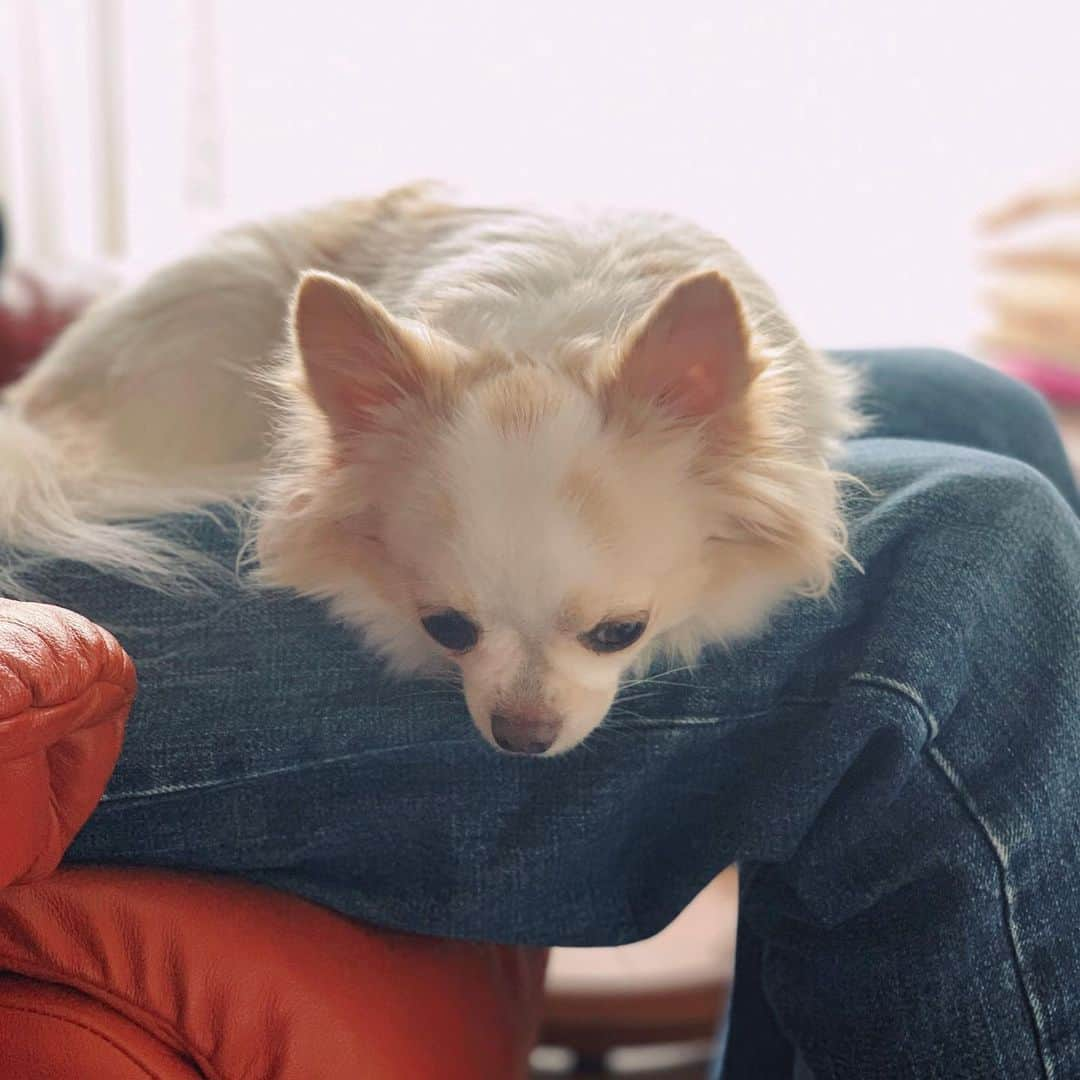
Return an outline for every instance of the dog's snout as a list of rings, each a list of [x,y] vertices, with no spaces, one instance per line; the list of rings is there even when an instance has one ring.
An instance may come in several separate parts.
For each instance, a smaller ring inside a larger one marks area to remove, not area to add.
[[[537,755],[543,753],[551,747],[558,735],[559,725],[557,720],[546,717],[541,718],[507,713],[494,713],[491,717],[492,736],[496,744],[502,749],[513,753]]]

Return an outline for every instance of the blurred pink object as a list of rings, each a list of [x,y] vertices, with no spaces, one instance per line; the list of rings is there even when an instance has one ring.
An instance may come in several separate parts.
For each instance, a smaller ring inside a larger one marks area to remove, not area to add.
[[[1080,368],[1073,365],[1022,355],[1006,355],[997,360],[996,364],[1000,369],[1032,386],[1056,404],[1073,406],[1080,405]]]

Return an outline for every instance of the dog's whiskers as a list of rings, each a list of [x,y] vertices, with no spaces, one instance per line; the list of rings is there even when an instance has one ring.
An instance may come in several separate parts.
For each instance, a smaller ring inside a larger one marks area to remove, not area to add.
[[[638,686],[654,684],[659,685],[685,685],[684,680],[671,680],[666,677],[695,670],[693,665],[687,665],[659,672],[636,679],[630,680],[622,684],[624,688],[633,688]]]

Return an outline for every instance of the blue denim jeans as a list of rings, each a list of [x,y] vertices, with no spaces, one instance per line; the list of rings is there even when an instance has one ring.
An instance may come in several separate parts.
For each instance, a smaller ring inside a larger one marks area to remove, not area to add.
[[[67,564],[41,568],[41,588],[114,629],[136,659],[142,686],[119,765],[101,805],[70,851],[72,860],[193,868],[241,874],[380,924],[433,934],[526,943],[594,945],[628,942],[657,932],[725,865],[740,863],[742,888],[737,973],[724,1076],[735,1078],[791,1077],[796,1054],[816,1078],[1080,1078],[1080,503],[1058,438],[1043,402],[1003,377],[946,353],[897,352],[850,357],[866,370],[875,429],[851,445],[845,466],[868,486],[851,494],[851,544],[861,568],[843,567],[832,599],[791,603],[758,638],[708,654],[697,670],[666,673],[579,749],[555,760],[500,756],[478,738],[458,697],[438,685],[389,682],[354,639],[309,602],[236,584],[185,602],[161,597]],[[193,517],[161,525],[228,559],[239,541],[235,523]]]

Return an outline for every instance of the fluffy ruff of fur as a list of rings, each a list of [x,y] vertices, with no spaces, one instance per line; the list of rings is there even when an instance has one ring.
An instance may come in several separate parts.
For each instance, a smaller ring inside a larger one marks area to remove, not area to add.
[[[10,556],[0,587],[19,596],[19,567],[42,557],[74,558],[163,590],[197,585],[207,569],[192,553],[172,547],[130,521],[256,495],[251,526],[259,580],[323,599],[400,673],[453,672],[480,733],[503,747],[555,754],[578,743],[603,720],[627,674],[644,671],[660,652],[690,664],[703,645],[752,633],[790,595],[825,596],[846,543],[839,476],[829,464],[841,441],[858,429],[853,377],[802,342],[767,287],[725,242],[672,217],[627,215],[567,221],[528,212],[458,206],[420,186],[239,229],[89,311],[7,395],[0,425],[0,524]],[[448,611],[471,626],[476,639],[452,650],[432,638],[422,619]],[[594,648],[597,626],[642,627],[624,649]]]

